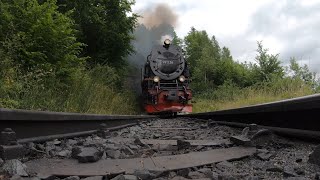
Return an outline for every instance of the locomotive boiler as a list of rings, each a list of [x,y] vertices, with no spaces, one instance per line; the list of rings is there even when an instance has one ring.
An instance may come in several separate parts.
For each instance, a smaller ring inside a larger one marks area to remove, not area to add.
[[[190,103],[192,96],[191,90],[189,86],[190,82],[190,74],[188,66],[186,61],[183,55],[181,47],[171,44],[171,40],[166,39],[163,45],[157,45],[153,46],[150,55],[148,55],[147,60],[143,69],[142,74],[142,89],[143,105],[146,112],[150,114],[158,114],[162,113],[175,115],[179,112],[188,113],[192,112],[192,106]]]

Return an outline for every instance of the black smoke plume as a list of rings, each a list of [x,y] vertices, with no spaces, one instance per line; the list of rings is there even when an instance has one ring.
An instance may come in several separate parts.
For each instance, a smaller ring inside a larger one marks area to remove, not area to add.
[[[141,16],[138,20],[138,25],[133,34],[135,38],[132,42],[135,52],[129,56],[128,60],[130,64],[133,68],[133,73],[131,73],[131,80],[134,89],[139,93],[141,92],[140,84],[141,80],[141,69],[144,65],[146,61],[147,57],[150,53],[153,45],[158,44],[162,44],[165,38],[172,39],[174,32],[174,27],[176,26],[178,17],[176,13],[169,6],[165,4],[157,4],[155,7],[145,10],[144,9],[140,15]]]

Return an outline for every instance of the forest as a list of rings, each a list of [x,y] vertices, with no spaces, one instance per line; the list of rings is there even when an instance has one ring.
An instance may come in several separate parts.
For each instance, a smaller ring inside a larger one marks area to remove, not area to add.
[[[139,97],[129,85],[130,77],[133,70],[128,58],[136,53],[133,42],[135,38],[135,31],[139,26],[138,19],[140,15],[132,12],[132,6],[136,2],[129,0],[17,0],[0,0],[0,108],[8,108],[106,114],[141,114]],[[278,54],[270,54],[267,48],[263,46],[263,41],[257,41],[256,59],[241,63],[233,58],[230,51],[227,47],[221,47],[215,36],[210,37],[205,30],[198,30],[191,27],[188,35],[184,37],[179,37],[173,32],[173,43],[183,47],[192,75],[192,88],[195,95],[193,100],[194,112],[199,112],[236,107],[301,96],[317,93],[320,89],[316,73],[310,71],[307,65],[300,65],[295,57],[290,58],[290,64],[282,64]]]

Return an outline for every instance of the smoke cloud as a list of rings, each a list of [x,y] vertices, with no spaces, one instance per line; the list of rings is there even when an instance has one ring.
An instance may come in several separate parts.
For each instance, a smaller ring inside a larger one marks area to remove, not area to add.
[[[165,35],[161,36],[161,38],[159,43],[163,43],[166,39],[170,39],[172,42],[173,38],[172,36],[167,34],[168,35]]]
[[[133,34],[135,39],[132,42],[135,52],[128,57],[128,60],[133,69],[135,70],[131,73],[130,82],[132,82],[132,88],[134,88],[138,95],[141,91],[140,83],[141,81],[141,73],[140,69],[143,68],[145,63],[146,63],[147,57],[150,53],[153,45],[162,44],[166,38],[173,39],[174,33],[174,28],[177,24],[178,16],[168,5],[164,4],[158,4],[152,8],[148,8],[147,10],[143,10],[141,16],[138,20],[139,25],[138,25]]]
[[[169,24],[174,27],[176,26],[178,18],[177,14],[167,5],[165,4],[158,4],[154,9],[150,9],[143,11],[142,16],[143,17],[139,18],[139,22],[140,24],[144,24],[147,28],[150,28],[157,27],[162,24]]]
[[[177,24],[178,16],[168,5],[164,4],[158,4],[154,7],[142,11],[141,18],[138,19],[139,24],[135,30],[134,33],[135,40],[132,43],[136,52],[129,57],[129,62],[134,66],[138,68],[142,67],[146,61],[146,59],[151,50],[152,46],[156,44],[162,44],[165,39],[168,38],[172,41],[174,34],[174,28]]]

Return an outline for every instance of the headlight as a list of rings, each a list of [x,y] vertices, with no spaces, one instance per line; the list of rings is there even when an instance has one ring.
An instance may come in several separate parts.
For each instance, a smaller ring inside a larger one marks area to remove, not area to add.
[[[164,42],[165,45],[170,45],[171,42],[170,39],[166,39]]]
[[[159,82],[160,80],[161,79],[157,76],[154,76],[153,81],[155,82]]]
[[[182,82],[186,81],[185,80],[185,77],[183,75],[179,77],[179,81]]]

